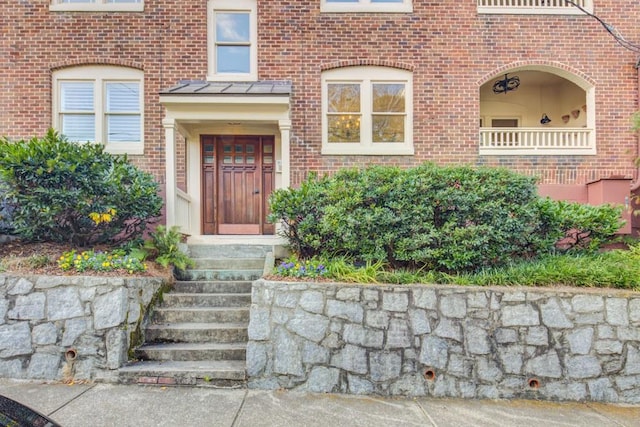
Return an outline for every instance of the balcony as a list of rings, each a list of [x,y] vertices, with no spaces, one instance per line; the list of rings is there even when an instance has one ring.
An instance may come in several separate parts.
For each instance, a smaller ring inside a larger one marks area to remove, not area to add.
[[[477,0],[477,9],[479,14],[540,14],[573,15],[580,15],[584,13],[577,7],[563,0]],[[573,0],[573,2],[588,12],[593,13],[593,0]]]
[[[584,128],[552,128],[548,129],[536,128],[480,128],[480,142],[479,155],[595,155],[596,151],[594,134],[593,130]]]

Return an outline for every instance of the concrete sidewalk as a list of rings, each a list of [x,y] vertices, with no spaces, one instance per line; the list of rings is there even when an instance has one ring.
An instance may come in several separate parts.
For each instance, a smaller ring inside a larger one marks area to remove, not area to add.
[[[419,398],[394,399],[280,391],[235,390],[207,388],[130,386],[106,384],[71,385],[47,384],[10,380],[0,380],[0,394],[18,401],[48,416],[65,427],[143,426],[252,426],[327,426],[336,427],[349,426],[384,427],[407,426],[516,426],[541,425],[545,427],[560,426],[622,426],[631,427],[640,426],[640,406],[623,406],[588,403],[553,403],[533,401],[502,401]]]

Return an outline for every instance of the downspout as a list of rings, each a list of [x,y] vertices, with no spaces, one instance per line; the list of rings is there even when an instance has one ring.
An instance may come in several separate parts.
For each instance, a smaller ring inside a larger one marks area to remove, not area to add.
[[[637,111],[640,111],[640,60],[639,58],[635,65],[637,72],[637,79],[638,83],[637,90]],[[640,188],[640,163],[637,164],[638,169],[636,172],[635,182],[632,182],[631,187],[631,191],[632,193],[636,191]],[[636,130],[636,135],[637,141],[636,146],[636,150],[635,161],[638,161],[640,158],[640,130]]]

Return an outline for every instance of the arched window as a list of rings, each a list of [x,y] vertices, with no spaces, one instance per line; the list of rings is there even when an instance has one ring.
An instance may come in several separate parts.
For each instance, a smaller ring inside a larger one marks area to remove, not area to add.
[[[413,155],[412,120],[412,75],[410,71],[378,66],[363,66],[332,69],[322,73],[322,105],[323,109],[322,122],[323,129],[322,154],[375,155]]]
[[[114,66],[80,66],[54,71],[53,76],[53,126],[70,140],[78,142],[97,142],[105,144],[107,151],[118,154],[143,154],[144,148],[143,140],[144,130],[143,108],[144,104],[143,72],[136,69]]]

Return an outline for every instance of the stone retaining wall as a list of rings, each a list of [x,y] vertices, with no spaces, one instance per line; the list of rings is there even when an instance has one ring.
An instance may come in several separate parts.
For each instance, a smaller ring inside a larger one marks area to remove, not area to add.
[[[112,378],[127,360],[130,345],[147,308],[156,294],[167,281],[161,278],[129,278],[54,276],[39,276],[23,277],[0,274],[0,377],[57,380]]]
[[[605,290],[458,287],[450,286],[382,286],[315,283],[287,283],[258,280],[253,286],[247,362],[249,386],[253,388],[294,388],[314,391],[365,394],[481,398],[534,398],[538,399],[640,403],[640,293]]]

